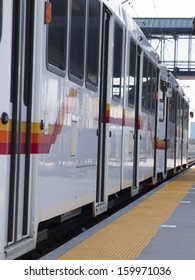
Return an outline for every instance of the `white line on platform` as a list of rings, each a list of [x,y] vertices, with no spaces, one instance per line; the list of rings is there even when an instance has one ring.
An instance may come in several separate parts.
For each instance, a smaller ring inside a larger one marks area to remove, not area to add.
[[[192,202],[190,201],[180,201],[180,203],[184,203],[189,204]]]
[[[176,228],[176,225],[168,225],[164,224],[166,225],[161,225],[161,227],[166,228]]]

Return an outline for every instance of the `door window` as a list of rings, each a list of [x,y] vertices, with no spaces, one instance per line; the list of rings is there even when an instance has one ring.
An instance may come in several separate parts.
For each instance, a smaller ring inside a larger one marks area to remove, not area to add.
[[[135,42],[130,39],[130,51],[129,68],[129,73],[128,90],[128,106],[130,107],[134,106],[135,99],[135,95],[136,77],[136,62],[137,50]]]
[[[115,101],[120,102],[121,95],[122,77],[122,61],[123,43],[123,29],[121,25],[117,22],[115,22],[114,35],[114,43],[113,62],[113,84],[112,88],[113,98]]]
[[[93,86],[97,87],[98,83],[98,73],[99,67],[98,69],[99,63],[99,47],[100,27],[100,3],[96,0],[91,0],[89,1],[88,22],[88,26],[87,47],[87,51],[86,76],[87,83],[88,83]]]
[[[66,61],[66,50],[67,28],[67,1],[61,0],[49,0],[52,5],[52,18],[48,28],[48,69],[53,72],[63,76],[63,72],[65,71]]]
[[[70,34],[70,48],[69,65],[69,69],[70,79],[75,82],[82,84],[82,83],[84,76],[84,62],[85,40],[85,31],[86,5],[86,1],[84,0],[79,0],[75,1],[72,1],[71,14],[70,25],[71,23]]]

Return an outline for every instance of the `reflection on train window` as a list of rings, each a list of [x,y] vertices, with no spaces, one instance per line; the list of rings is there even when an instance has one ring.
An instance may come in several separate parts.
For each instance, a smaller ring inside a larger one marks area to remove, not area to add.
[[[65,71],[66,59],[66,51],[67,29],[67,1],[61,0],[49,0],[52,5],[52,19],[50,25],[49,23],[48,32],[48,69],[59,74],[61,73],[59,72]],[[60,71],[54,69],[56,68],[60,70]],[[53,66],[55,67],[50,67]]]
[[[123,37],[123,28],[116,22],[115,21],[114,36],[114,43],[113,62],[113,82],[112,91],[113,99],[118,102],[120,102],[121,92],[121,82],[122,76],[121,78],[122,72],[122,55]]]
[[[149,90],[148,92],[148,77],[149,65],[148,61],[149,62],[148,58],[145,54],[144,56],[143,69],[142,86],[142,110],[145,111],[147,110],[148,94]]]
[[[0,0],[0,39],[1,41],[2,29],[2,1],[4,0]]]
[[[174,123],[175,125],[176,121],[176,109],[177,95],[174,88],[172,90],[172,97],[168,99],[169,101],[169,122]]]
[[[69,69],[70,73],[70,79],[82,85],[82,81],[84,76],[84,57],[85,35],[85,19],[86,1],[84,0],[72,0],[71,16],[71,20],[70,41],[70,59],[69,63],[70,63]]]
[[[155,114],[156,101],[157,83],[157,70],[154,64],[149,59],[146,54],[145,56],[144,54],[143,72],[142,83],[142,111],[146,111],[151,114]]]
[[[152,62],[151,64],[150,62],[151,68],[150,85],[151,103],[151,107],[149,108],[149,112],[150,111],[154,114],[155,114],[156,106],[157,90],[158,92],[157,85],[157,81],[158,73],[157,69]],[[163,113],[164,115],[164,111],[163,109]],[[164,103],[164,98],[163,101]]]
[[[187,131],[188,127],[188,123],[189,119],[188,115],[189,109],[189,103],[188,105],[187,101],[184,100],[183,103],[184,101],[184,108],[183,106],[184,113],[183,126],[186,131]]]
[[[180,114],[181,120],[181,125],[182,131],[184,128],[184,113],[185,115],[184,108],[184,100],[185,99],[181,98],[181,116]]]
[[[163,92],[159,92],[159,110],[158,108],[159,112],[159,121],[162,122],[164,121],[164,93]]]
[[[136,79],[136,55],[137,57],[136,50],[136,46],[135,42],[130,39],[130,50],[129,67],[129,73],[128,90],[128,106],[134,106],[135,98],[135,91],[136,83],[135,85]]]
[[[178,132],[181,128],[181,98],[179,95],[178,97],[177,100],[178,98],[177,103],[177,122]]]
[[[158,91],[158,82],[159,72],[157,68],[157,66],[156,68],[153,64],[152,79],[153,80],[152,85],[153,87],[151,91],[152,93],[152,105],[151,109],[154,114],[155,114],[156,108],[157,93]]]
[[[165,81],[161,79],[160,82],[160,90],[158,94],[159,94],[159,109],[158,107],[159,113],[159,121],[162,122],[164,121],[164,112],[165,108],[164,104],[165,100],[165,94],[167,90],[167,85],[166,81]]]
[[[86,77],[87,83],[91,84],[93,86],[97,87],[98,83],[98,72],[99,66],[98,68],[99,62],[99,46],[100,26],[100,5],[99,1],[95,0],[91,0],[89,1],[88,20],[88,27],[87,48],[87,58]]]

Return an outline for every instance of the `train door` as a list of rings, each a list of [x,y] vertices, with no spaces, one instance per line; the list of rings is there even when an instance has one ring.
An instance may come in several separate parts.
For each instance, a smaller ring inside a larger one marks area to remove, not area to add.
[[[173,93],[173,98],[172,103],[173,109],[172,115],[173,113],[173,123],[171,131],[171,140],[173,141],[169,141],[173,143],[172,146],[173,155],[172,156],[173,161],[172,165],[173,173],[177,172],[176,171],[176,154],[177,148],[176,150],[177,144],[177,106],[178,102],[177,97],[177,93],[174,86]]]
[[[123,93],[124,79],[123,68],[124,36],[124,28],[121,22],[114,17],[113,26],[113,48],[111,47],[113,51],[110,61],[110,74],[112,78],[109,82],[108,90],[109,94],[107,97],[107,121],[106,119],[107,127],[107,135],[108,147],[107,151],[108,159],[108,178],[107,183],[108,195],[119,192],[121,188],[121,174],[122,170],[121,166],[122,158],[122,128],[123,106]]]
[[[188,165],[188,122],[189,106],[186,100],[184,98],[183,100],[183,113],[182,124],[183,122],[182,129],[182,161],[182,165],[183,167],[187,167]]]
[[[184,114],[185,110],[184,112],[185,108],[184,110],[185,104],[184,105],[184,100],[182,97],[181,102],[181,168],[183,165],[183,161],[184,145],[184,115],[185,113]]]
[[[173,171],[175,174],[176,170],[177,163],[178,147],[178,102],[179,104],[178,99],[178,94],[176,90],[174,88],[174,99],[175,97],[174,102],[174,116],[175,114],[174,125],[175,125],[174,128],[174,160]]]
[[[101,79],[100,88],[99,111],[99,125],[97,135],[98,133],[98,152],[97,175],[96,198],[96,214],[103,212],[107,207],[105,199],[106,194],[105,193],[105,172],[106,166],[105,168],[106,138],[106,108],[107,92],[108,70],[108,61],[109,37],[110,21],[111,13],[104,5],[103,9],[102,24],[102,38],[101,61]]]
[[[160,76],[159,82],[158,97],[158,103],[156,115],[156,117],[158,113],[158,130],[156,138],[155,136],[156,141],[157,155],[157,162],[158,160],[157,167],[157,172],[159,175],[160,173],[163,178],[166,177],[167,169],[167,140],[166,142],[167,137],[167,133],[168,125],[167,127],[168,113],[168,107],[169,107],[167,103],[167,90],[168,90],[167,86],[166,75],[161,71],[162,72]]]
[[[158,128],[160,120],[159,121],[158,110],[158,96],[159,80],[160,72],[158,68],[154,67],[153,70],[153,80],[152,101],[152,105],[154,116],[154,134],[153,139],[154,139],[153,143],[154,153],[154,160],[153,173],[153,177],[152,179],[155,184],[157,180],[157,172],[158,166],[157,157],[158,153],[157,148],[158,150],[157,142]],[[166,94],[163,94],[161,101],[160,99],[162,107],[161,106],[162,113],[163,111],[164,122],[166,122],[165,110],[166,104]],[[164,154],[164,165],[165,167],[166,154],[165,147],[163,144]],[[164,139],[166,139],[166,129],[164,124],[163,129]]]
[[[30,163],[31,141],[31,124],[32,86],[33,64],[33,36],[34,32],[33,28],[34,24],[34,0],[13,0],[13,7],[12,40],[11,67],[11,95],[10,99],[11,103],[11,109],[9,117],[12,121],[11,139],[10,152],[11,156],[10,163],[10,175],[8,207],[7,236],[7,245],[12,245],[20,241],[21,246],[25,247],[32,246],[33,240],[29,240],[30,230],[30,226],[29,222],[30,218],[30,201],[29,197],[30,191]],[[6,251],[7,256],[17,253],[17,248],[13,249],[13,246],[7,246]],[[18,244],[18,250],[21,250],[20,246]]]
[[[124,189],[130,186],[132,186],[133,182],[133,170],[134,148],[135,118],[135,111],[136,77],[136,49],[137,51],[136,43],[130,36],[128,39],[127,54],[126,58],[127,68],[126,88],[124,96],[123,129],[123,168],[122,175],[123,173],[122,188]]]
[[[175,150],[176,148],[175,159],[175,168],[176,170],[180,168],[181,166],[181,98],[178,94],[178,89],[177,91],[177,98],[176,121],[176,145]]]
[[[133,185],[131,189],[131,196],[133,196],[139,193],[139,158],[140,140],[141,136],[140,131],[140,77],[141,62],[142,60],[141,58],[142,54],[142,50],[137,44],[136,47],[136,72],[135,77],[136,75],[135,92],[135,121],[134,125],[135,129],[134,138],[134,144],[133,163]]]
[[[168,159],[168,147],[169,149],[168,144],[168,130],[169,114],[169,99],[171,98],[167,98],[165,95],[165,101],[166,99],[165,105],[166,103],[165,108],[165,121],[166,119],[165,126],[165,139],[164,137],[165,141],[165,153],[164,168],[164,175],[166,179],[167,176],[167,170],[168,172],[167,168],[168,164],[167,165]]]
[[[169,83],[171,87],[171,97],[167,99],[167,113],[166,132],[166,140],[167,138],[166,145],[166,170],[168,172],[174,172],[175,161],[175,157],[176,137],[176,110],[177,96],[175,90],[174,84],[171,80]]]
[[[183,98],[181,98],[181,166],[183,167],[187,165],[187,140],[188,142],[187,130],[188,112],[187,103],[185,99]],[[183,95],[184,95],[183,91],[182,94]]]

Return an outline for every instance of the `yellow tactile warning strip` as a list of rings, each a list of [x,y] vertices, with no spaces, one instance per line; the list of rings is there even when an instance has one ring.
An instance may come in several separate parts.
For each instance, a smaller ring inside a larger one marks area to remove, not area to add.
[[[104,228],[97,232],[74,248],[68,251],[58,259],[65,260],[120,260],[135,259],[145,247],[161,226],[168,218],[191,187],[195,181],[195,169],[191,167],[191,169],[177,177],[175,180],[171,181],[164,186],[141,203],[133,208],[128,212]]]

